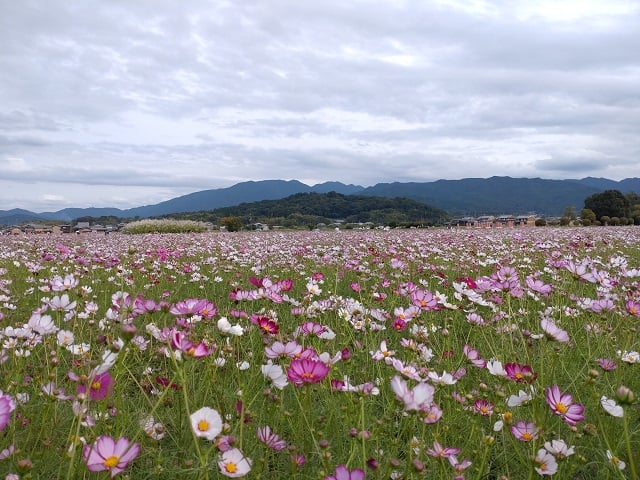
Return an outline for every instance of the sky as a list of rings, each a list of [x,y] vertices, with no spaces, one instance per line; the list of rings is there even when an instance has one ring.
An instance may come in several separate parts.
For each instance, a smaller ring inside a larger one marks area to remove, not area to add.
[[[640,175],[640,1],[610,0],[230,0],[22,0],[0,2],[0,210],[19,208],[41,212],[73,207],[134,207],[153,204],[196,191],[227,187],[246,180],[295,179],[310,185],[330,181],[367,186],[385,182],[426,182],[442,179],[500,176],[559,179],[593,176],[618,180]]]

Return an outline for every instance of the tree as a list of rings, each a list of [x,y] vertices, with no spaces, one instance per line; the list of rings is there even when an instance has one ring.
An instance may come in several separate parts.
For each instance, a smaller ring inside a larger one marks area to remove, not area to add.
[[[583,225],[587,226],[593,224],[596,220],[596,215],[591,209],[585,208],[581,210],[580,215]]]
[[[566,217],[571,221],[575,220],[577,217],[574,206],[570,205],[566,207],[565,207],[563,215],[563,217]]]
[[[235,216],[229,216],[227,217],[223,217],[220,222],[222,226],[226,227],[227,231],[232,232],[238,231],[242,229],[243,225],[242,221],[239,217]]]
[[[595,213],[597,219],[601,220],[602,216],[613,217],[626,217],[629,215],[630,203],[628,198],[623,195],[619,190],[607,190],[600,193],[593,194],[584,200],[584,207],[591,210]]]

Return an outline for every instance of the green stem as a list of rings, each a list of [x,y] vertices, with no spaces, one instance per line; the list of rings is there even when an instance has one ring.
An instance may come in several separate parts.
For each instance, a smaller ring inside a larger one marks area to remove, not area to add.
[[[631,480],[636,480],[638,479],[635,462],[632,449],[631,447],[631,443],[628,425],[627,416],[623,416],[623,421],[625,437],[626,448],[627,452],[629,465],[631,473]]]

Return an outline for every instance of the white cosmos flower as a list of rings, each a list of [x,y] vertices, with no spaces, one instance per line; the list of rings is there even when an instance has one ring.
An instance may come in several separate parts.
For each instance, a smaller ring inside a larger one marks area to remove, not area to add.
[[[616,403],[616,401],[605,396],[602,396],[600,402],[605,411],[611,415],[615,417],[623,417],[624,411],[622,407]]]
[[[203,407],[190,415],[191,426],[196,436],[205,438],[211,441],[215,439],[222,431],[222,421],[221,417],[217,411],[209,407]]]

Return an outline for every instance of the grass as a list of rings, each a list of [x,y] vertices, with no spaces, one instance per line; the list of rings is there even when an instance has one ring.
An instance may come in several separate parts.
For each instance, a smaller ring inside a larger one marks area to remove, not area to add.
[[[637,479],[640,445],[639,396],[639,327],[640,230],[634,226],[566,229],[424,230],[309,232],[209,233],[0,237],[0,315],[2,348],[0,390],[0,473],[29,478],[108,478],[110,473],[134,479],[172,478],[201,479],[239,475],[259,479],[322,479],[346,468],[354,478],[454,479],[538,478],[545,472],[561,479]],[[190,416],[205,406],[218,411],[222,423],[209,422],[215,438],[207,441],[192,425]],[[130,453],[113,451],[94,461],[107,437],[134,445]],[[533,372],[529,377],[509,376],[496,371],[494,361]],[[535,426],[534,438],[526,442],[510,429],[521,421]],[[552,407],[544,392],[556,385],[566,405]],[[291,373],[305,357],[321,370]],[[269,350],[288,343],[298,354],[274,356]],[[575,421],[561,415],[571,403],[579,412]],[[274,437],[258,439],[258,430],[268,426]],[[571,450],[564,456],[556,451],[561,439]],[[542,318],[556,326],[545,334]],[[265,376],[264,369],[273,368],[277,378]],[[518,392],[530,399],[518,406]]]

